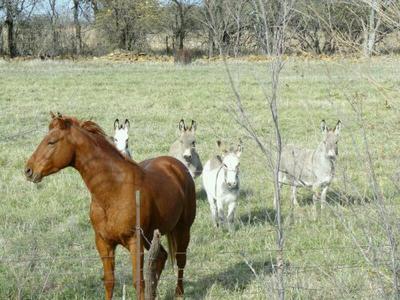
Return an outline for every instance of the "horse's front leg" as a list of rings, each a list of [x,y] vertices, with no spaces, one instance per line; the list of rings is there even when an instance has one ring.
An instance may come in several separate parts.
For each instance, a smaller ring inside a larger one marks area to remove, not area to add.
[[[137,267],[138,269],[137,262],[138,257],[137,248],[137,241],[136,237],[135,237],[130,240],[129,245],[129,249],[131,256],[132,260],[133,278],[133,282],[134,288],[137,290],[140,286],[140,300],[144,300],[144,289],[145,287],[143,278],[144,254],[144,249],[143,244],[144,240],[140,237],[140,248],[139,246],[140,254],[140,270],[138,275]],[[138,284],[138,280],[139,282],[139,287]]]
[[[112,299],[115,279],[114,281],[115,258],[115,251],[116,245],[111,244],[106,241],[99,236],[101,235],[96,234],[96,246],[103,264],[104,277],[103,278],[105,289],[105,299],[108,300]]]

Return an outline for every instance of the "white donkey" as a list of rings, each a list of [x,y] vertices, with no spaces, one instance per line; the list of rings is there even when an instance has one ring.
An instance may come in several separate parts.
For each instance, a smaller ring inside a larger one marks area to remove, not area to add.
[[[239,189],[240,185],[239,176],[240,157],[243,149],[241,141],[236,148],[234,147],[230,147],[229,151],[224,147],[221,141],[217,141],[217,144],[223,155],[219,155],[207,161],[204,167],[202,176],[203,186],[206,192],[211,212],[213,222],[216,227],[223,225],[225,220],[224,207],[226,204],[228,207],[228,212],[227,217],[229,230],[233,230],[234,215],[237,204],[237,199],[239,195]]]
[[[169,151],[169,155],[174,157],[181,161],[185,165],[189,171],[193,179],[201,175],[203,168],[200,158],[196,150],[196,142],[195,133],[197,126],[196,122],[193,119],[190,127],[187,127],[183,119],[181,119],[179,123],[179,129],[181,133],[179,139],[174,142],[171,146]]]
[[[131,153],[128,146],[129,137],[128,132],[130,125],[130,123],[128,119],[125,120],[124,124],[119,124],[119,120],[117,118],[114,123],[114,129],[115,131],[113,139],[114,144],[119,151],[123,154],[132,159],[131,154]]]
[[[311,187],[313,191],[313,201],[315,206],[320,195],[321,208],[325,205],[327,190],[335,175],[335,165],[338,152],[338,143],[341,126],[340,119],[332,130],[328,128],[324,120],[322,120],[321,125],[322,137],[322,141],[315,150],[302,149],[292,145],[287,145],[282,151],[279,178],[280,185],[287,184],[292,186],[292,199],[293,205],[298,205],[296,197],[296,187]],[[276,209],[275,201],[274,205]]]

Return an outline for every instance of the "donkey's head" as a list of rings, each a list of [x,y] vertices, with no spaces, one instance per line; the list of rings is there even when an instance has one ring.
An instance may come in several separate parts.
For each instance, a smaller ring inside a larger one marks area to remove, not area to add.
[[[321,130],[323,134],[323,143],[324,147],[325,155],[328,159],[336,159],[336,158],[338,154],[338,145],[339,135],[341,127],[341,122],[339,119],[336,125],[333,129],[328,128],[325,122],[325,120],[322,120],[321,125]]]
[[[114,129],[115,131],[113,139],[114,143],[116,147],[120,152],[125,153],[128,151],[128,141],[129,137],[128,132],[130,126],[130,122],[127,118],[124,123],[120,124],[118,119],[116,119],[114,123]]]
[[[181,133],[179,140],[180,142],[181,148],[181,152],[184,159],[188,162],[190,162],[192,158],[193,153],[196,151],[196,144],[195,133],[197,126],[196,121],[192,120],[191,124],[188,128],[182,118],[179,123],[179,129]]]
[[[239,178],[240,158],[243,148],[241,139],[237,146],[230,146],[229,149],[222,142],[218,140],[217,144],[221,152],[222,167],[224,171],[224,180],[228,188],[231,189],[237,188],[239,183]]]
[[[68,117],[64,117],[59,113],[55,114],[51,113],[52,120],[49,125],[49,131],[38,146],[25,165],[25,174],[27,179],[35,183],[40,182],[42,178],[51,174],[55,173],[71,164],[74,158],[75,151],[75,147],[72,141],[71,134],[71,128],[74,123],[74,119]]]

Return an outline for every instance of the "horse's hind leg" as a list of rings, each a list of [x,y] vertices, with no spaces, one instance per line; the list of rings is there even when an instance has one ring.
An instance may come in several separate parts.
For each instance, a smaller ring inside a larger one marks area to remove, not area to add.
[[[190,227],[179,227],[179,223],[177,228],[175,229],[173,233],[176,243],[176,255],[175,255],[178,268],[178,275],[177,284],[175,292],[175,296],[183,296],[184,292],[183,283],[184,270],[186,263],[186,257],[187,257],[186,253],[187,249],[190,239]]]
[[[160,245],[160,251],[157,257],[156,264],[156,271],[157,279],[159,279],[164,268],[166,261],[168,257],[168,253],[166,251],[163,247],[164,246]]]

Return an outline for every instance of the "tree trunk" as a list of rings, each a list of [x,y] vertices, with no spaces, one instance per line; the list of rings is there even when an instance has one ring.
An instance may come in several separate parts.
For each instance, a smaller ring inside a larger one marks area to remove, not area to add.
[[[376,34],[378,29],[380,25],[380,19],[376,17],[376,11],[379,5],[379,0],[371,0],[370,8],[370,12],[369,19],[366,32],[365,34],[364,47],[364,56],[369,57],[373,54],[375,46],[376,40]]]
[[[185,30],[185,24],[184,15],[183,6],[181,3],[179,6],[178,4],[180,22],[179,33],[179,50],[183,50],[184,46]]]
[[[81,31],[81,27],[79,21],[79,8],[80,0],[73,0],[74,6],[73,10],[74,16],[75,36],[75,48],[74,50],[76,55],[80,55],[81,54],[82,46]]]
[[[181,31],[179,35],[179,50],[183,50],[184,46],[184,33]]]
[[[52,0],[50,3],[51,9],[51,19],[52,37],[52,56],[54,56],[58,54],[58,39],[56,27],[56,0]]]
[[[209,29],[208,42],[209,46],[208,55],[209,58],[213,57],[214,53],[213,54],[214,48],[214,44],[213,33],[211,29]]]
[[[8,52],[11,58],[16,57],[18,53],[17,52],[17,48],[15,38],[14,18],[12,5],[11,0],[7,0],[5,6],[7,11],[6,12],[6,19],[5,24],[7,25],[8,37]]]

